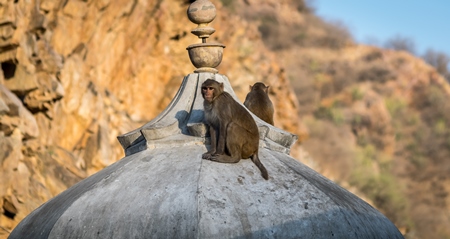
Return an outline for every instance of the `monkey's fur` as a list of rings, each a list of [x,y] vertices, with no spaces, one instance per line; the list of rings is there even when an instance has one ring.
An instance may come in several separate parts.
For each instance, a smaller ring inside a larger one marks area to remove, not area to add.
[[[263,178],[268,180],[268,173],[266,169],[260,161],[258,156],[259,142],[259,132],[256,123],[248,111],[241,105],[234,100],[231,95],[224,91],[224,84],[208,78],[202,85],[202,95],[204,99],[204,104],[205,120],[208,125],[211,139],[211,146],[210,150],[202,155],[202,158],[218,162],[227,163],[236,163],[243,159],[250,158],[260,170]]]
[[[268,92],[269,86],[266,86],[263,82],[258,82],[251,86],[250,84],[250,91],[247,95],[244,104],[250,111],[261,119],[269,124],[274,125],[274,119],[273,121],[274,112],[274,108],[272,103],[268,96]]]

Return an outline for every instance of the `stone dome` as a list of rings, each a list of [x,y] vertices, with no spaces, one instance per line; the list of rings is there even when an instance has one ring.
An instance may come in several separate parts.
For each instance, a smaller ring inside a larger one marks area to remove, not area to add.
[[[206,127],[203,123],[203,101],[200,91],[200,84],[210,77],[225,84],[225,89],[236,98],[227,78],[221,74],[195,73],[185,77],[178,92],[172,102],[158,117],[141,127],[118,138],[125,150],[124,158],[76,184],[42,205],[21,221],[10,235],[9,239],[78,238],[345,238],[403,238],[400,232],[385,216],[356,196],[289,156],[290,146],[296,141],[296,136],[265,123],[254,116],[260,131],[260,159],[269,172],[269,180],[264,180],[256,166],[248,159],[235,164],[225,164],[204,160],[200,157],[207,149]]]

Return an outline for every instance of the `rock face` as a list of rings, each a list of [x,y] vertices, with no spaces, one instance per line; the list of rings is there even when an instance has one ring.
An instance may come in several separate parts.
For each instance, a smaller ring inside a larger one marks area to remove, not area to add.
[[[139,129],[120,137],[127,154],[125,158],[80,182],[44,204],[28,216],[14,229],[9,238],[16,239],[27,237],[36,239],[59,238],[289,238],[404,238],[389,220],[368,204],[286,154],[297,137],[258,120],[257,124],[260,129],[260,145],[259,158],[269,171],[269,180],[264,180],[251,160],[242,160],[235,164],[224,164],[202,159],[201,155],[206,152],[206,126],[200,121],[203,117],[201,86],[206,79],[213,77],[225,85],[225,90],[236,98],[226,77],[207,73],[187,75],[171,105],[153,120]]]
[[[153,118],[170,103],[184,76],[196,68],[191,65],[185,48],[199,40],[195,36],[187,37],[194,24],[185,24],[188,3],[184,1],[139,1],[135,0],[65,1],[44,0],[20,1],[6,0],[0,2],[0,148],[0,238],[5,237],[20,220],[40,205],[75,183],[123,157],[123,152],[115,137],[134,129]],[[225,50],[225,56],[219,70],[229,76],[240,100],[244,99],[248,86],[256,81],[263,81],[273,89],[271,97],[278,111],[275,117],[275,124],[304,138],[308,134],[300,129],[301,124],[297,117],[298,104],[283,70],[275,61],[275,56],[266,50],[261,40],[257,27],[246,23],[237,17],[219,15],[214,22],[215,29],[221,29],[211,38],[228,46]],[[214,3],[220,8],[220,3]]]

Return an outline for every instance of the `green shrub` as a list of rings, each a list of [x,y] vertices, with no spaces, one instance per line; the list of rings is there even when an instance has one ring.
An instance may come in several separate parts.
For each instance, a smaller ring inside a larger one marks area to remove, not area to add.
[[[352,89],[351,92],[352,99],[353,101],[357,101],[363,99],[364,95],[362,91],[358,88],[356,87]]]
[[[397,98],[385,98],[385,105],[389,112],[391,116],[391,117],[395,118],[403,113],[406,108],[407,104],[402,100]]]
[[[407,199],[403,188],[390,171],[391,169],[391,158],[379,152],[375,146],[371,144],[369,144],[364,147],[359,147],[355,156],[355,165],[350,180],[350,184],[356,187],[375,203],[375,207],[383,209],[385,214],[392,220],[397,222],[408,223],[409,220],[407,216]],[[374,168],[378,168],[380,170],[374,170]]]
[[[435,121],[433,128],[433,132],[437,135],[441,136],[446,134],[450,132],[449,131],[447,128],[446,121],[443,119],[441,118]]]
[[[383,83],[390,80],[395,79],[396,75],[386,63],[377,61],[371,64],[367,64],[361,69],[360,70],[358,79],[360,80],[358,81],[367,81],[378,82]]]
[[[232,0],[221,0],[221,2],[223,6],[232,10],[234,10],[234,1]]]
[[[337,125],[342,125],[345,121],[344,113],[343,113],[342,109],[338,107],[333,104],[331,107],[327,107],[321,106],[315,111],[315,116],[318,118],[325,119],[329,120],[333,122]]]

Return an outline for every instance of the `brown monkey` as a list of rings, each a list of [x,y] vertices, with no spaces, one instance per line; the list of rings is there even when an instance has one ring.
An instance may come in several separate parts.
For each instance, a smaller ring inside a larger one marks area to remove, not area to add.
[[[268,179],[268,174],[266,169],[260,161],[258,156],[259,140],[259,132],[256,123],[248,111],[241,105],[234,100],[231,95],[224,91],[224,84],[208,78],[203,84],[201,88],[204,101],[205,120],[208,125],[211,139],[211,147],[209,151],[201,156],[201,158],[224,163],[236,163],[243,159],[250,158],[261,171],[263,178]]]
[[[250,91],[247,95],[244,104],[251,112],[257,116],[262,120],[274,126],[274,119],[273,121],[274,112],[274,108],[272,103],[268,96],[268,92],[269,86],[264,86],[266,85],[260,82],[256,82],[252,87],[250,84]]]

